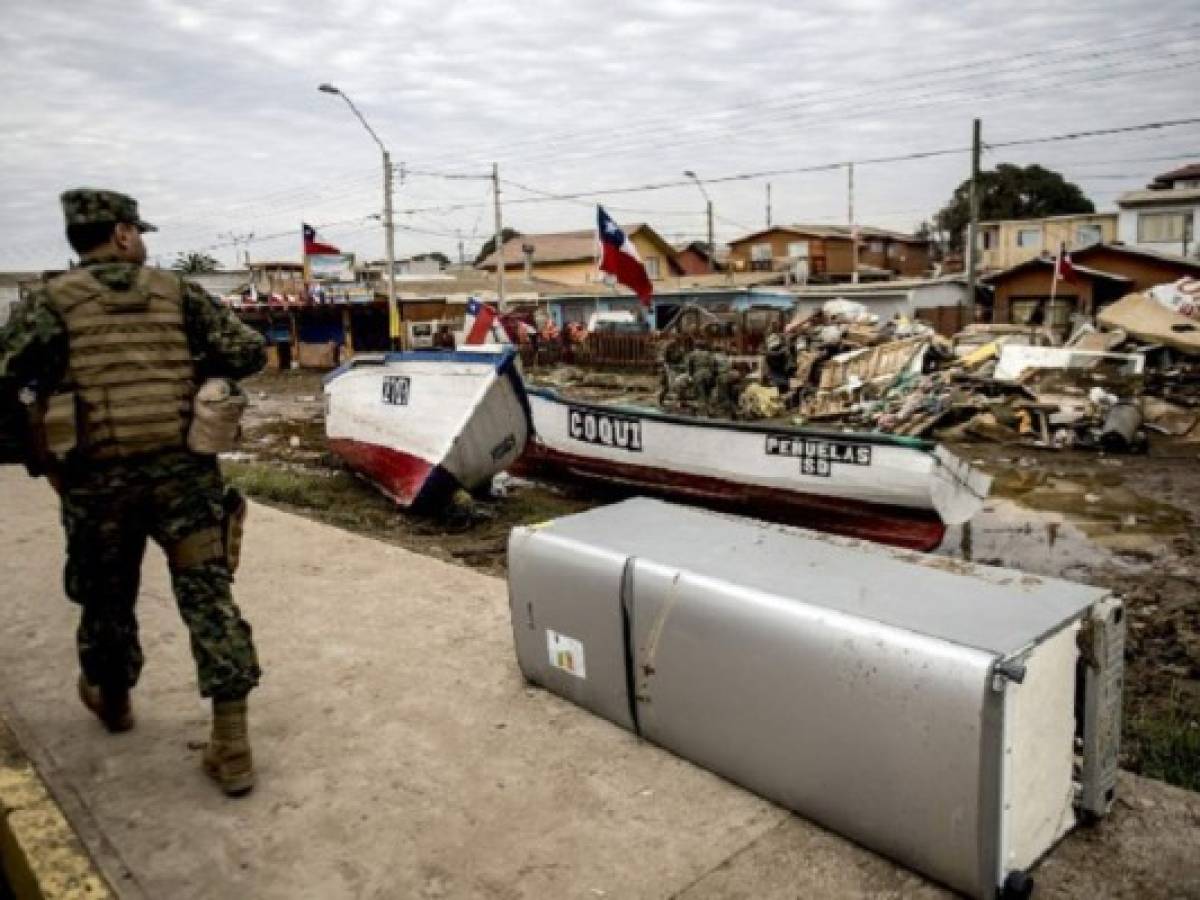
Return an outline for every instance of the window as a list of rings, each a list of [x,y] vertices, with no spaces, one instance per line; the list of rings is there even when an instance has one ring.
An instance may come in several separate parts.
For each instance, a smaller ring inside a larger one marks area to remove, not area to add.
[[[643,261],[648,277],[652,280],[658,280],[660,277],[660,259],[656,256],[646,256]]]
[[[868,251],[872,254],[884,254],[884,243],[880,240],[873,240],[868,242]]]
[[[984,251],[992,249],[996,246],[996,232],[992,229],[980,230],[979,237],[979,249]]]
[[[807,259],[809,255],[809,241],[799,241],[789,242],[787,246],[787,256],[794,259]]]
[[[1041,245],[1041,228],[1018,229],[1016,242],[1017,246],[1023,248],[1036,247]]]
[[[1071,316],[1075,309],[1076,297],[1058,297],[1053,301],[1048,297],[1013,297],[1010,307],[1010,322],[1014,324],[1047,327],[1059,332],[1067,330],[1071,324]]]
[[[772,249],[770,243],[760,243],[751,246],[751,260],[754,262],[769,262],[772,258]]]
[[[1190,214],[1173,213],[1144,213],[1138,215],[1138,239],[1139,243],[1181,242],[1190,238]]]
[[[1075,247],[1086,247],[1101,242],[1102,238],[1102,232],[1100,224],[1081,224],[1076,227],[1075,238]]]

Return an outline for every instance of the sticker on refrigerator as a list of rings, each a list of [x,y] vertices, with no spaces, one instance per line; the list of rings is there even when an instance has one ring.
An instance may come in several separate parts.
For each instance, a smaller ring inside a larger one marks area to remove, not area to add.
[[[575,639],[548,629],[546,630],[549,659],[551,665],[581,679],[586,679],[586,669],[583,643]]]

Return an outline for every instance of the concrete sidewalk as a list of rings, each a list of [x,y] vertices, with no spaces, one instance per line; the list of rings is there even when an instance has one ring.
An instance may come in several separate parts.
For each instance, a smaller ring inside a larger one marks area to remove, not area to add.
[[[61,594],[62,543],[55,499],[47,487],[10,468],[0,470],[0,610],[0,708],[114,887],[123,897],[190,898],[493,897],[497,898],[939,896],[943,893],[913,875],[525,683],[514,665],[504,582],[255,504],[235,591],[257,638],[267,678],[252,698],[252,731],[261,774],[258,790],[243,801],[224,800],[200,772],[196,743],[206,738],[207,710],[196,694],[187,637],[171,598],[164,559],[155,549],[147,558],[140,604],[147,667],[134,699],[139,726],[128,735],[109,737],[75,699],[74,608]],[[1200,896],[1200,796],[1129,778],[1124,801],[1113,820],[1060,846],[1038,875],[1043,895]]]

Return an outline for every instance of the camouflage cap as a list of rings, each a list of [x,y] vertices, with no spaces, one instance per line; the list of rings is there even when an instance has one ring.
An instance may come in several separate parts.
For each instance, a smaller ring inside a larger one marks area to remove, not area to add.
[[[141,220],[139,216],[137,201],[127,195],[115,191],[87,188],[79,188],[62,192],[61,199],[66,225],[101,223],[125,223],[134,225],[142,232],[157,231],[156,227]]]

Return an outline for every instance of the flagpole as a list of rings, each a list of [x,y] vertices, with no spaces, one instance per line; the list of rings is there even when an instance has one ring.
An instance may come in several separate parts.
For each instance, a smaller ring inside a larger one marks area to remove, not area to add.
[[[1052,280],[1050,298],[1050,304],[1054,302],[1056,295],[1056,290],[1063,247],[1060,243],[1059,253],[1055,258],[1052,273]],[[1047,315],[1051,312],[1048,308]]]

